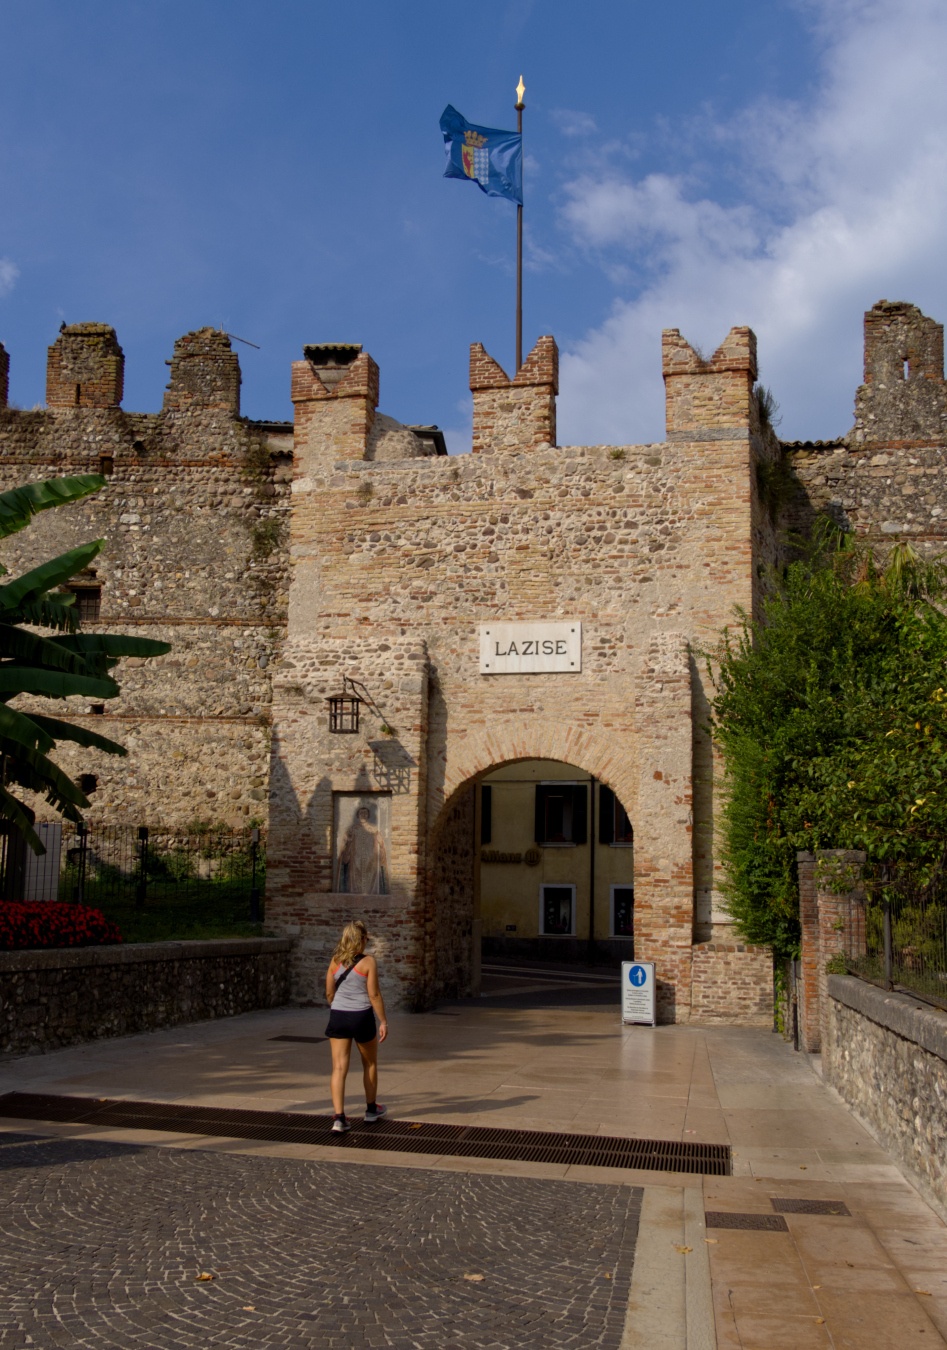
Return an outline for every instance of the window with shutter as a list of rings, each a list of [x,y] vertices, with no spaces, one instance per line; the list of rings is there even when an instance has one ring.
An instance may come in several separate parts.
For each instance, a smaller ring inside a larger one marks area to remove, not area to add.
[[[612,790],[602,784],[600,788],[599,803],[599,843],[610,845],[617,844],[624,845],[633,844],[633,829],[626,811]]]
[[[546,783],[536,786],[534,836],[537,843],[546,845],[565,844],[584,844],[587,840],[588,795],[586,784]]]

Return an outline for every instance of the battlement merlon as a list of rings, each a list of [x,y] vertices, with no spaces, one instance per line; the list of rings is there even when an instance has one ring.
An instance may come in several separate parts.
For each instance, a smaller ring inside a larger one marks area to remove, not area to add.
[[[375,420],[379,396],[379,368],[371,356],[363,352],[360,344],[319,344],[304,347],[304,359],[293,363],[291,391],[295,418],[294,450],[297,476],[306,476],[316,465],[346,460],[364,460],[368,458],[369,440]]]
[[[5,409],[8,405],[9,383],[9,355],[1,342],[0,345],[0,410]]]
[[[757,376],[756,336],[749,327],[734,327],[709,359],[703,358],[676,329],[663,330],[662,339],[662,365],[666,391],[666,434],[668,440],[699,440],[707,433],[706,439],[724,439],[729,431],[737,439],[746,436],[755,422],[753,389]]]
[[[479,343],[472,345],[470,353],[470,388],[473,395],[473,453],[491,453],[507,451],[525,451],[556,444],[556,397],[558,393],[558,347],[552,335],[541,336],[515,377],[511,379]]]
[[[49,347],[47,361],[46,402],[49,409],[82,408],[119,408],[122,402],[124,377],[124,355],[112,326],[98,323],[79,323],[62,327],[56,341]]]
[[[164,412],[182,412],[202,410],[214,410],[228,412],[235,417],[239,416],[241,375],[238,357],[232,349],[229,336],[221,330],[207,327],[187,333],[176,341],[170,365],[170,380],[164,396],[163,408]]]
[[[894,446],[942,439],[947,432],[947,385],[944,380],[944,326],[924,315],[917,307],[906,302],[881,300],[864,314],[864,382],[856,392],[854,442]]]

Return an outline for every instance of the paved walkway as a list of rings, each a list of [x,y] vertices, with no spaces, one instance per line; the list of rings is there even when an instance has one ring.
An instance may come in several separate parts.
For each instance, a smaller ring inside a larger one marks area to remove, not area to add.
[[[421,1016],[396,1015],[382,1057],[382,1097],[401,1118],[732,1144],[734,1176],[726,1178],[397,1153],[358,1154],[305,1145],[0,1120],[0,1168],[9,1202],[0,1213],[0,1344],[37,1346],[464,1347],[622,1346],[622,1350],[870,1348],[947,1346],[947,1229],[801,1057],[771,1033],[730,1029],[622,1028],[608,987],[549,984],[510,974],[492,982],[492,997]],[[328,1044],[280,1037],[322,1037],[324,1012],[285,1009],[0,1063],[0,1089],[313,1112],[328,1111]]]

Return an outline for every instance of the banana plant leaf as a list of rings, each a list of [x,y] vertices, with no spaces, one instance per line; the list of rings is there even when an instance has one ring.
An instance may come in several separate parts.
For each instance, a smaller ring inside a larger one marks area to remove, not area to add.
[[[31,749],[36,749],[43,753],[48,753],[54,749],[55,738],[50,729],[42,724],[43,720],[27,714],[0,702],[0,737]]]
[[[33,603],[67,582],[86,567],[99,553],[104,545],[104,540],[98,540],[78,547],[56,557],[10,582],[0,586],[0,613],[8,620],[20,605]]]
[[[54,638],[50,639],[11,623],[0,623],[0,660],[8,660],[48,669],[64,670],[82,674],[90,673],[86,662],[77,650],[68,645],[68,639]]]
[[[121,634],[83,633],[79,632],[50,640],[62,649],[89,657],[105,657],[112,661],[125,657],[152,657],[165,654],[171,650],[171,645],[163,641]]]
[[[87,807],[89,803],[85,795],[59,767],[45,755],[21,746],[17,748],[7,744],[0,737],[0,750],[8,756],[5,765],[7,782],[15,782],[27,789],[44,795],[48,800],[52,800],[51,794],[59,801],[78,807]]]
[[[90,730],[86,727],[35,713],[31,713],[27,719],[54,741],[70,741],[85,748],[94,748],[110,754],[122,757],[127,756],[127,749],[120,744]],[[15,711],[0,704],[0,709],[6,712]]]
[[[7,821],[27,842],[35,854],[44,855],[46,850],[33,826],[31,815],[18,799],[0,783],[0,819]]]
[[[81,725],[8,706],[20,694],[64,699],[76,695],[108,700],[119,694],[118,683],[106,673],[123,657],[154,657],[170,651],[169,643],[121,634],[82,633],[73,592],[59,589],[90,564],[104,545],[100,539],[67,551],[10,582],[0,583],[0,820],[27,840],[37,854],[45,851],[32,822],[32,814],[7,787],[9,783],[41,796],[65,818],[78,822],[89,800],[74,781],[49,757],[58,743],[65,742],[119,756],[127,755],[123,746]],[[0,495],[0,538],[23,528],[37,511],[78,499],[105,486],[105,479],[95,474],[31,484]],[[29,628],[51,630],[56,636],[34,633]]]
[[[45,596],[34,602],[21,604],[13,615],[2,615],[6,620],[38,627],[43,627],[62,632],[75,632],[79,626],[78,612],[75,605],[75,595],[71,592],[60,592]]]
[[[120,693],[118,684],[108,676],[95,677],[64,672],[10,665],[0,665],[0,699],[6,701],[17,693],[40,694],[55,698],[63,698],[82,695],[98,699],[111,699]]]
[[[101,475],[85,474],[35,482],[0,493],[0,537],[6,537],[26,527],[37,512],[78,500],[102,488],[106,481]]]

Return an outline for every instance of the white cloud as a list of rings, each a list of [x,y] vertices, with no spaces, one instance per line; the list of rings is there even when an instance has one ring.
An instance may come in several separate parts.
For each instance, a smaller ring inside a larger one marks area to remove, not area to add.
[[[564,109],[552,110],[550,115],[560,132],[564,135],[570,137],[589,136],[597,131],[597,126],[593,117],[587,112]]]
[[[660,328],[678,326],[689,339],[712,352],[732,325],[750,323],[758,333],[762,379],[773,387],[785,413],[781,433],[788,437],[837,435],[850,427],[852,399],[861,375],[861,313],[879,298],[909,299],[940,320],[947,320],[947,275],[943,263],[947,224],[947,80],[947,6],[936,0],[814,0],[807,6],[823,49],[822,80],[810,104],[773,104],[746,108],[737,123],[708,127],[699,168],[703,181],[716,164],[726,173],[729,202],[735,172],[741,184],[738,204],[724,204],[686,175],[652,174],[637,181],[613,167],[569,182],[560,219],[573,244],[585,250],[614,278],[646,277],[633,298],[617,301],[609,317],[563,355],[559,439],[589,442],[642,441],[663,439],[663,402],[659,350]]]
[[[20,274],[17,266],[8,258],[0,256],[0,297],[9,293],[13,288]]]

